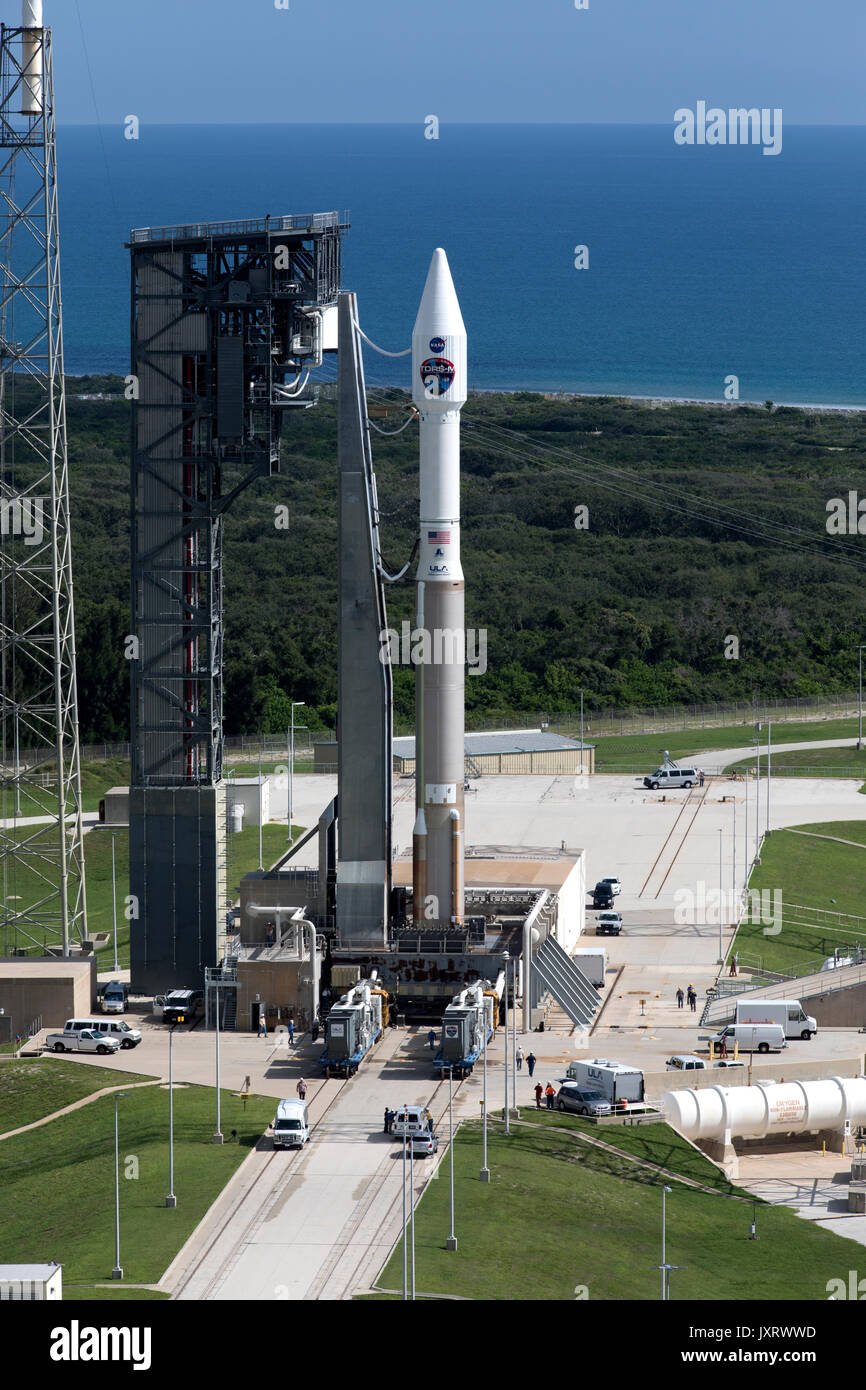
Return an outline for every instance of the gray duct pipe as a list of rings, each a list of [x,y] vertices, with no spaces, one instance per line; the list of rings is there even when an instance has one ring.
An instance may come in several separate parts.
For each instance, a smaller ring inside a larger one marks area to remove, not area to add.
[[[310,1022],[311,1026],[317,1015],[320,977],[318,956],[316,948],[316,929],[314,923],[303,916],[304,909],[295,906],[279,905],[264,905],[248,904],[243,910],[254,916],[273,916],[275,919],[278,947],[283,948],[283,938],[280,920],[281,914],[290,914],[290,923],[296,928],[295,945],[300,960],[304,958],[298,942],[298,935],[303,935],[305,947],[309,941],[311,968],[311,989]]]

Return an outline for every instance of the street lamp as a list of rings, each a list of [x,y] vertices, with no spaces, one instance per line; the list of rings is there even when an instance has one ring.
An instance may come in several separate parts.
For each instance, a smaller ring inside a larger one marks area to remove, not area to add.
[[[508,1023],[508,987],[509,965],[509,954],[507,949],[504,953],[505,974],[504,993],[504,1052],[505,1074],[505,1133],[510,1134],[509,1091],[508,1086],[508,1040],[509,1036]]]
[[[652,1267],[661,1270],[661,1301],[670,1301],[670,1281],[669,1277],[671,1270],[683,1269],[687,1266],[675,1266],[668,1263],[666,1257],[666,1196],[672,1192],[672,1188],[662,1185],[662,1214],[661,1265]]]
[[[862,751],[862,720],[863,716],[862,697],[862,652],[865,646],[861,645],[858,648],[858,683],[859,687],[858,710],[858,734],[857,751]]]
[[[409,1194],[410,1210],[411,1234],[410,1254],[411,1260],[410,1270],[411,1286],[411,1301],[416,1301],[415,1262],[415,1199],[414,1176],[414,1146],[410,1137],[409,1147],[410,1190]]]
[[[119,1099],[126,1098],[127,1093],[115,1093],[114,1098],[115,1168],[115,1264],[111,1276],[113,1280],[123,1280],[123,1270],[120,1264],[120,1233],[119,1210],[119,1144],[118,1103]]]
[[[113,930],[114,970],[117,973],[119,969],[118,963],[117,944],[117,911],[116,888],[115,855],[115,844],[116,836],[112,833],[111,840],[112,862],[112,896]]]
[[[719,963],[724,964],[723,931],[723,903],[724,899],[723,878],[723,829],[720,827],[719,834]]]
[[[173,1131],[173,1061],[172,1050],[173,1034],[177,1025],[173,1023],[169,1031],[169,1164],[170,1168],[169,1179],[169,1192],[165,1199],[165,1207],[174,1209],[177,1205],[177,1199],[174,1193]]]
[[[483,1149],[482,1166],[479,1176],[481,1182],[490,1183],[490,1174],[487,1162],[487,1050],[488,1032],[487,1019],[485,1014],[484,1026],[483,1071],[483,1098],[482,1102],[483,1118]]]
[[[289,788],[288,811],[288,844],[292,843],[293,791],[294,757],[294,733],[295,729],[294,716],[294,708],[299,707],[304,707],[305,702],[291,702],[291,717],[289,755]],[[297,726],[302,729],[308,726]]]
[[[770,832],[770,801],[771,779],[771,731],[772,721],[768,719],[767,724],[768,729],[767,750],[767,780],[766,803],[766,832],[768,836]]]
[[[404,1121],[402,1161],[402,1182],[403,1216],[402,1265],[402,1300],[407,1302],[407,1212],[406,1189],[407,1126]]]
[[[453,1121],[453,1067],[449,1067],[449,1139],[450,1161],[450,1234],[446,1243],[446,1249],[450,1251],[457,1251],[457,1241],[454,1228],[455,1223],[454,1206],[454,1144]]]
[[[752,1221],[750,1224],[750,1240],[758,1240],[759,1238],[757,1231],[757,1205],[756,1201],[753,1201],[753,1210]]]
[[[224,1137],[221,1131],[221,1105],[220,1082],[220,990],[218,982],[215,991],[215,1059],[216,1081],[216,1130],[213,1136],[213,1142],[219,1144],[224,1143]]]

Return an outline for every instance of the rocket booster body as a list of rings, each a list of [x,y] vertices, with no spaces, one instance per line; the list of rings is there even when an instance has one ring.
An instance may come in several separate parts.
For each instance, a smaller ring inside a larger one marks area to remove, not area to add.
[[[416,793],[414,919],[462,924],[464,914],[463,889],[465,633],[463,573],[460,556],[460,410],[467,397],[467,335],[444,250],[438,248],[433,255],[412,336],[412,395],[420,416],[420,540],[417,576],[417,627],[422,634],[421,661],[416,666]],[[423,903],[417,899],[423,887]]]

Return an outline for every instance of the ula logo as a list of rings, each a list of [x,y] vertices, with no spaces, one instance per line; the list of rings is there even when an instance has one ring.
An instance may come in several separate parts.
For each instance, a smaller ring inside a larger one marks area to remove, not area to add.
[[[60,1362],[89,1361],[119,1361],[132,1362],[134,1371],[148,1370],[151,1365],[151,1341],[152,1333],[150,1327],[105,1327],[81,1326],[78,1320],[73,1319],[69,1327],[55,1327],[51,1332],[50,1359]]]
[[[733,108],[726,110],[707,106],[706,101],[697,101],[695,112],[688,108],[680,108],[675,113],[674,140],[679,145],[762,144],[764,155],[778,155],[782,149],[782,131],[783,113],[781,108]]]

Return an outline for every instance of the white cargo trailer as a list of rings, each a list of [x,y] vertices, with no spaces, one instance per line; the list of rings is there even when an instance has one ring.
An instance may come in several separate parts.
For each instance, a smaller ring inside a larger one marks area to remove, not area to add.
[[[593,986],[600,988],[604,986],[607,967],[607,951],[603,948],[579,948],[573,952],[572,958],[575,964],[584,976]]]
[[[809,1040],[818,1030],[815,1018],[806,1014],[799,1000],[758,999],[750,1002],[742,999],[737,999],[735,1023],[772,1023],[781,1025],[786,1038]]]
[[[601,1092],[612,1105],[624,1102],[639,1103],[644,1101],[644,1075],[642,1071],[624,1064],[602,1059],[586,1060],[570,1062],[567,1071],[568,1079],[578,1081],[581,1085]]]

